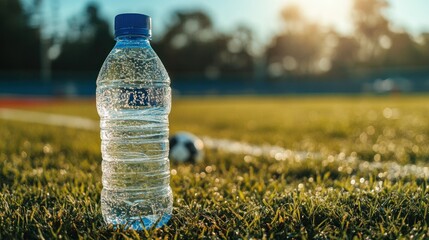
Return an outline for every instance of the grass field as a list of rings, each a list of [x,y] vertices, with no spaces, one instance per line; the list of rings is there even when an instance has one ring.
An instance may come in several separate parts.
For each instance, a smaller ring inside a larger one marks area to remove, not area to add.
[[[316,239],[349,238],[395,239],[400,237],[420,239],[429,238],[429,186],[429,96],[390,97],[339,97],[269,97],[179,98],[174,100],[170,121],[171,134],[179,130],[191,131],[197,135],[243,141],[257,145],[275,145],[296,151],[319,153],[321,157],[277,159],[273,157],[229,153],[220,149],[207,149],[205,162],[195,165],[171,163],[171,184],[174,195],[174,215],[166,227],[140,232],[113,228],[104,224],[100,213],[101,165],[99,132],[38,124],[0,120],[0,239],[32,239],[79,238],[90,239],[165,238],[172,239],[221,238],[268,239],[307,238]],[[33,106],[27,110],[78,116],[98,120],[93,101],[63,102]]]

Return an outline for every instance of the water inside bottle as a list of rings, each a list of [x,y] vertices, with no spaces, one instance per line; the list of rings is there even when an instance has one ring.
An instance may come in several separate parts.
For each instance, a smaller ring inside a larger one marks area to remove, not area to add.
[[[102,164],[103,178],[102,176],[103,189],[101,198],[102,210],[105,221],[114,225],[119,224],[137,230],[151,228],[155,223],[158,228],[166,223],[170,217],[172,210],[172,194],[169,185],[170,179],[168,153],[168,114],[170,110],[170,88],[162,84],[155,86],[150,86],[146,83],[126,84],[122,81],[111,81],[98,89],[99,102],[97,102],[100,113],[100,134],[102,141],[101,147],[103,160]]]

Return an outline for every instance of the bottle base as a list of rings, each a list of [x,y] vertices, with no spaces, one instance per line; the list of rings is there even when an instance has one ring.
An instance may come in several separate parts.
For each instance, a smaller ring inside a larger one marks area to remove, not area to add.
[[[110,218],[105,219],[106,224],[113,224],[115,229],[119,228],[119,226],[123,226],[125,229],[129,229],[138,231],[143,230],[148,230],[154,226],[156,224],[155,228],[159,228],[166,224],[170,219],[171,218],[171,214],[163,214],[162,216],[156,215],[151,215],[139,217],[132,217],[128,219]]]

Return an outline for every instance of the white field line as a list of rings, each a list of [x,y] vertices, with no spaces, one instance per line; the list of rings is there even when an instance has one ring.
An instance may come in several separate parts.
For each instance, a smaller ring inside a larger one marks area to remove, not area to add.
[[[344,166],[363,172],[369,172],[378,171],[380,177],[391,179],[396,179],[406,177],[412,177],[429,179],[429,167],[425,166],[420,166],[412,164],[401,165],[395,162],[372,162],[360,160],[355,157],[349,156],[347,157],[343,154],[324,156],[320,153],[295,151],[278,146],[268,145],[254,145],[244,142],[236,141],[225,139],[216,139],[209,137],[201,137],[207,149],[216,149],[227,153],[248,155],[256,157],[260,157],[273,158],[279,161],[291,160],[298,161],[303,161],[307,159],[312,159],[325,160],[329,163],[337,162]],[[30,123],[36,123],[80,129],[99,131],[99,122],[94,120],[80,117],[20,110],[0,108],[0,119],[25,122]]]
[[[354,156],[347,156],[343,153],[335,155],[324,156],[320,153],[299,151],[295,151],[278,146],[268,145],[256,145],[225,139],[215,139],[208,137],[202,137],[203,141],[206,147],[210,149],[217,149],[224,152],[247,155],[258,157],[274,158],[279,161],[294,161],[298,162],[308,160],[316,160],[323,161],[327,164],[336,163],[342,168],[341,171],[350,172],[357,170],[360,172],[377,172],[379,178],[386,178],[392,180],[407,177],[429,179],[429,167],[412,164],[401,165],[396,162],[391,161],[377,162],[372,162],[361,160]]]
[[[49,125],[60,126],[82,129],[91,130],[99,130],[99,122],[89,119],[80,117],[63,115],[46,113],[37,112],[2,108],[0,108],[0,119],[10,120],[24,122],[33,123],[37,123]]]

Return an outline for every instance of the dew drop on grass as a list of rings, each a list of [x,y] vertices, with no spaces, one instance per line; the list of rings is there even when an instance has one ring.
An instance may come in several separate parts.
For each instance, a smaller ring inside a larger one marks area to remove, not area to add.
[[[213,170],[212,166],[207,166],[206,168],[205,166],[205,170],[207,173],[211,173]]]
[[[369,126],[368,126],[366,130],[367,134],[371,136],[375,134],[375,128],[371,125]]]
[[[378,162],[381,161],[381,155],[377,153],[378,154],[374,155],[374,161]]]

